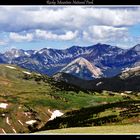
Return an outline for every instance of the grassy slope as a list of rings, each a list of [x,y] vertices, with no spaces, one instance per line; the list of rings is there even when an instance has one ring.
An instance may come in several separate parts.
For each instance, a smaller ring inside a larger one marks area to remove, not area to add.
[[[16,67],[17,68],[16,70],[10,69],[5,67],[5,65],[0,65],[0,94],[1,98],[5,98],[6,100],[11,102],[14,103],[27,104],[31,106],[31,107],[40,106],[55,108],[63,110],[67,110],[76,109],[83,107],[95,105],[99,104],[103,102],[109,102],[123,100],[122,96],[118,95],[113,96],[109,96],[106,94],[102,94],[102,95],[97,93],[95,97],[95,93],[92,93],[88,94],[81,91],[77,91],[79,92],[77,93],[74,91],[70,91],[60,90],[62,89],[57,90],[56,87],[51,85],[48,81],[44,82],[38,81],[40,82],[37,82],[33,79],[26,80],[22,78],[27,75],[23,73],[22,74],[23,69]],[[7,80],[7,84],[4,84],[4,80]],[[28,70],[23,70],[26,71]]]
[[[15,128],[17,132],[29,132],[28,125],[24,122],[33,119],[38,119],[43,123],[45,123],[48,119],[49,118],[47,110],[49,106],[45,108],[42,106],[40,110],[40,105],[37,104],[35,105],[32,104],[32,101],[37,99],[40,100],[45,98],[43,97],[47,98],[48,95],[51,100],[51,98],[48,94],[52,92],[52,89],[50,85],[46,83],[39,83],[37,82],[33,79],[25,80],[27,79],[23,79],[29,75],[23,73],[23,71],[28,71],[15,66],[13,66],[17,68],[16,69],[12,69],[5,67],[7,65],[0,65],[0,103],[4,102],[8,103],[8,108],[6,109],[1,109],[0,107],[0,128],[2,128],[8,133],[13,133],[12,127],[14,127]],[[13,125],[9,127],[9,126],[6,122],[6,117],[9,117],[9,121]],[[30,114],[28,117],[24,115],[26,112],[30,112]],[[20,120],[24,123],[23,126],[17,121]],[[5,114],[5,117],[1,116],[1,114]],[[37,76],[34,72],[32,75],[36,75]]]
[[[112,96],[109,95],[108,92],[103,92],[102,94],[96,93],[88,93],[88,94],[81,91],[70,90],[66,91],[67,87],[66,88],[62,90],[61,86],[65,86],[61,83],[57,88],[57,83],[54,85],[50,82],[47,76],[45,76],[45,82],[41,80],[41,81],[34,77],[41,77],[42,79],[42,76],[37,76],[37,74],[33,72],[30,76],[28,75],[23,73],[23,71],[28,71],[15,66],[13,66],[17,68],[16,69],[12,69],[5,67],[7,65],[0,65],[0,103],[5,102],[9,104],[8,108],[6,110],[0,108],[0,124],[0,128],[3,128],[7,133],[13,133],[11,126],[9,127],[6,122],[6,117],[10,117],[9,118],[10,122],[18,132],[29,132],[29,128],[28,127],[25,123],[25,121],[33,119],[38,119],[39,125],[39,127],[43,126],[48,120],[50,116],[51,115],[47,112],[48,108],[53,109],[51,110],[58,109],[63,111],[61,112],[65,112],[86,107],[94,106],[99,105],[103,103],[108,103],[125,100],[124,99],[120,94],[116,94]],[[25,112],[30,112],[30,118],[29,118],[25,116]],[[22,127],[20,123],[19,125],[18,119],[20,119],[24,123]],[[134,95],[132,95],[133,100],[138,98],[138,97]],[[5,117],[1,116],[4,112],[5,113]],[[1,133],[1,129],[0,130]]]
[[[140,113],[139,115],[140,110],[139,105],[140,107],[140,100],[126,100],[128,101],[124,101],[111,103],[95,106],[84,108],[82,108],[78,110],[74,110],[66,113],[61,117],[60,117],[48,122],[47,123],[42,129],[39,130],[45,130],[58,129],[62,128],[79,127],[96,126],[113,125],[117,125],[115,124],[122,125],[131,124],[135,123],[140,124]]]
[[[99,126],[89,127],[85,127],[69,128],[62,129],[50,130],[37,132],[34,134],[94,134],[92,135],[97,134],[140,134],[140,124],[134,124],[130,125],[122,125],[106,126]]]

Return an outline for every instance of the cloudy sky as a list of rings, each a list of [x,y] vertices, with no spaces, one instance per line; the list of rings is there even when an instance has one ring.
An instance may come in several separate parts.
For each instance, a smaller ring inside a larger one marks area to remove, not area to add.
[[[86,46],[98,43],[104,43],[116,46],[123,48],[128,48],[132,47],[140,42],[140,7],[98,7],[72,6],[58,7],[38,6],[1,6],[0,9],[0,52],[13,48],[24,49],[40,49],[45,47],[48,48],[64,49],[70,47],[74,45]]]

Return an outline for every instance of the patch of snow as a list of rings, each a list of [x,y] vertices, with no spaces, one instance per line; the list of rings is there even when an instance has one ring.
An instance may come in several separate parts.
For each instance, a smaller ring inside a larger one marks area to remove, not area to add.
[[[2,108],[6,109],[8,105],[7,103],[0,103],[0,108]]]
[[[123,96],[127,96],[127,94],[123,93],[120,94]]]
[[[112,54],[105,54],[102,56],[112,56]]]
[[[123,93],[121,93],[121,95],[126,95]]]
[[[31,73],[26,71],[22,71],[23,73],[28,74],[30,75]]]
[[[20,109],[21,109],[21,106],[17,107]]]
[[[30,56],[30,54],[26,52],[25,51],[25,55]]]
[[[22,126],[23,124],[19,119],[18,121]]]
[[[125,91],[125,93],[129,93],[128,94],[133,92],[131,91]]]
[[[79,66],[76,70],[76,73],[79,73],[80,71]]]
[[[16,59],[18,56],[19,58],[19,54],[15,54]]]
[[[2,116],[4,117],[5,115],[3,112]]]
[[[36,54],[38,52],[36,51],[35,50],[33,54]]]
[[[68,53],[65,58],[71,57],[69,58],[73,57],[73,55],[69,53]]]
[[[123,72],[126,72],[130,70],[130,68],[126,67],[128,68],[125,68]]]
[[[37,74],[35,75],[41,76],[41,74]]]
[[[48,120],[52,120],[56,118],[57,117],[59,117],[63,115],[63,113],[58,110],[54,110],[56,111],[53,111],[50,119]]]
[[[17,69],[15,67],[11,66],[5,66],[8,68],[13,69]]]
[[[3,128],[2,130],[5,135],[6,133],[4,129]]]
[[[6,119],[6,123],[9,125],[11,125],[9,121],[9,120],[8,116]]]
[[[102,82],[99,82],[95,85],[98,86],[102,84]]]
[[[26,121],[26,124],[31,125],[35,123],[37,121],[35,120],[29,120],[31,121]]]
[[[15,132],[13,133],[17,133],[15,129],[13,127],[12,130]]]
[[[24,112],[25,116],[28,116],[26,117],[31,118],[31,112],[25,112],[25,114]]]
[[[37,53],[41,54],[44,52],[42,51],[40,51]]]
[[[62,59],[64,57],[58,53],[57,52],[58,58],[58,59]]]

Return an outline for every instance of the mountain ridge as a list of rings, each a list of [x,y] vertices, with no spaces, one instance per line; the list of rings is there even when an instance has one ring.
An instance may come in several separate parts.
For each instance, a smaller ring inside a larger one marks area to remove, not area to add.
[[[133,66],[136,62],[138,64],[140,60],[140,55],[139,50],[140,46],[139,44],[129,49],[122,49],[118,47],[99,43],[97,44],[85,47],[75,46],[62,50],[58,49],[50,49],[44,48],[40,50],[37,51],[33,50],[21,50],[23,49],[18,50],[18,53],[13,53],[13,57],[11,53],[11,51],[1,54],[0,55],[0,63],[15,64],[23,68],[30,69],[28,70],[34,71],[51,76],[58,72],[67,65],[74,60],[80,57],[84,58],[94,65],[104,70],[103,72],[106,78],[107,77],[112,77],[120,73],[122,69]]]

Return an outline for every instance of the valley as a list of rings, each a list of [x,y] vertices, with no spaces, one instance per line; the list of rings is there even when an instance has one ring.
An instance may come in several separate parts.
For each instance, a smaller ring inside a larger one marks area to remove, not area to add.
[[[139,106],[140,100],[139,91],[131,92],[119,92],[103,90],[101,91],[96,91],[83,89],[79,87],[68,83],[62,80],[63,81],[56,80],[52,77],[38,73],[27,70],[14,65],[1,64],[0,67],[0,133],[31,133],[44,130],[62,128],[73,127],[77,127],[101,125],[136,124],[135,123],[139,124]],[[126,116],[125,115],[121,116],[124,112],[128,112]],[[68,121],[73,120],[72,123]]]

